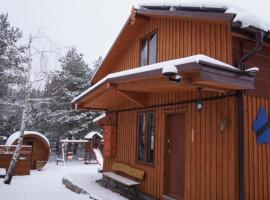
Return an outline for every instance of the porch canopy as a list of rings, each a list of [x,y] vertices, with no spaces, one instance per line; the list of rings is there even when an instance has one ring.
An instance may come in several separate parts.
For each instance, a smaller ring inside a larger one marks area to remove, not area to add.
[[[109,74],[84,92],[72,100],[72,104],[78,109],[107,110],[114,108],[115,106],[130,102],[134,103],[141,106],[146,106],[147,102],[147,94],[150,93],[160,92],[191,91],[200,88],[207,90],[223,91],[227,91],[249,89],[254,89],[254,77],[251,71],[244,71],[210,57],[203,55],[195,55],[193,56],[167,61],[118,72]],[[183,77],[179,83],[171,82],[162,74],[162,70],[168,66],[175,66],[179,76]]]

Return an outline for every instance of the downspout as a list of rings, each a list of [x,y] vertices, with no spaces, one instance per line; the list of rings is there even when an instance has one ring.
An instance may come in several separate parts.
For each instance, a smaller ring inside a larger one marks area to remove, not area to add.
[[[261,49],[263,45],[263,39],[265,35],[265,32],[258,30],[255,35],[256,43],[255,47],[250,51],[245,54],[239,61],[238,64],[238,68],[244,70],[244,62],[245,62],[255,54],[260,51],[261,51]]]
[[[238,126],[238,145],[239,149],[238,153],[239,159],[239,200],[245,200],[245,173],[244,158],[245,154],[244,149],[244,92],[245,91],[241,90],[238,93],[238,121],[239,119]],[[241,58],[238,64],[238,68],[243,70],[244,71],[245,70],[244,66],[244,62],[245,62],[254,55],[261,50],[263,43],[263,39],[265,35],[265,32],[258,30],[256,33],[256,43],[255,47]]]

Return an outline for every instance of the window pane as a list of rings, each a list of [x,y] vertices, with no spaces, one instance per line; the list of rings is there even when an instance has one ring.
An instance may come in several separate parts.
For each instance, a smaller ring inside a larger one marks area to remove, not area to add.
[[[141,42],[141,52],[140,59],[141,59],[140,61],[140,65],[143,66],[147,65],[147,57],[148,51],[147,53],[148,49],[148,43],[147,39],[143,39]]]
[[[154,33],[150,36],[149,47],[149,64],[153,64],[156,63],[157,58],[156,53],[157,55],[157,35],[158,34]]]
[[[146,161],[152,163],[154,160],[154,153],[155,137],[155,119],[154,114],[153,112],[149,112],[147,118],[147,156]]]
[[[137,153],[137,157],[138,161],[143,161],[144,159],[144,146],[145,130],[145,117],[144,113],[141,113],[140,115],[139,113],[138,129],[138,136]]]

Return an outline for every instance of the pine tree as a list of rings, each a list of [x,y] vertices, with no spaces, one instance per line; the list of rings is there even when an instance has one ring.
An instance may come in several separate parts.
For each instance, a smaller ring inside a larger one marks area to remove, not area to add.
[[[7,14],[0,14],[0,114],[0,132],[3,134],[7,134],[11,132],[15,129],[19,129],[19,123],[21,118],[22,108],[20,105],[20,102],[23,96],[25,96],[25,92],[22,86],[25,84],[26,80],[25,74],[26,66],[28,59],[25,53],[27,47],[17,44],[22,37],[22,33],[19,29],[14,27],[9,23]]]
[[[66,55],[59,60],[62,70],[51,73],[45,87],[42,98],[45,99],[51,99],[48,103],[41,108],[42,112],[36,116],[40,117],[38,125],[40,129],[50,133],[52,138],[66,137],[81,138],[87,133],[91,130],[99,128],[91,121],[100,113],[85,111],[77,111],[72,108],[71,103],[72,99],[74,98],[84,91],[89,87],[89,81],[93,73],[94,69],[91,70],[85,62],[82,54],[77,53],[76,48],[72,48],[67,51]],[[94,64],[94,68],[97,66]]]

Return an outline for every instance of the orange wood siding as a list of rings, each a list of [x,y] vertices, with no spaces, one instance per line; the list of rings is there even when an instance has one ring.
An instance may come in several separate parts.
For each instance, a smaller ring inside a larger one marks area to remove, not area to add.
[[[260,52],[259,52],[254,55],[244,63],[246,69],[252,67],[258,67],[260,70],[255,78],[255,90],[246,91],[246,94],[263,97],[270,97],[270,89],[269,91],[270,83],[270,52],[270,48],[269,44],[265,44],[262,48]],[[243,53],[246,54],[247,52],[252,50],[255,46],[255,42],[249,41],[245,39],[238,37],[233,37],[232,41],[233,53],[233,61],[235,65],[237,65]]]
[[[131,166],[145,171],[146,175],[140,187],[141,190],[155,197],[161,199],[163,195],[164,170],[165,114],[169,112],[186,112],[186,170],[185,199],[189,200],[198,199],[203,199],[207,200],[212,199],[237,199],[238,186],[237,131],[237,102],[236,97],[225,97],[227,98],[216,100],[206,101],[203,108],[202,112],[196,112],[194,103],[185,104],[183,105],[165,106],[153,109],[156,114],[155,161],[154,166],[140,164],[135,161],[136,157],[136,141],[137,131],[136,127],[137,117],[137,111],[118,112],[117,141],[116,158],[105,157],[104,168],[105,171],[110,171],[113,161],[125,163]],[[167,93],[149,94],[148,105],[154,105],[164,103],[183,101],[196,98],[198,93],[192,92],[185,92],[181,93]],[[220,129],[220,122],[225,119],[229,119],[229,126],[222,131]],[[208,97],[221,95],[207,92],[204,96]]]
[[[145,178],[140,187],[142,191],[162,200],[165,178],[163,175],[164,169],[165,112],[186,112],[186,169],[185,199],[189,200],[198,199],[238,199],[238,187],[237,130],[237,102],[236,97],[228,97],[224,99],[209,101],[205,102],[204,107],[202,112],[197,112],[193,103],[182,106],[177,105],[157,108],[153,109],[156,113],[155,163],[153,166],[140,164],[135,161],[136,155],[136,134],[137,111],[118,112],[117,117],[117,127],[116,132],[117,142],[116,157],[105,157],[104,162],[104,171],[111,171],[111,166],[114,161],[123,162],[136,168],[144,170],[146,174]],[[181,19],[161,19],[155,18],[144,24],[135,36],[130,39],[128,47],[122,53],[120,57],[115,57],[115,61],[106,66],[105,74],[133,68],[139,66],[139,46],[141,38],[152,31],[157,30],[158,36],[158,53],[157,51],[158,62],[199,54],[204,54],[228,63],[232,63],[231,39],[230,24],[222,22],[197,21],[185,18]],[[183,92],[171,93],[149,93],[147,106],[152,105],[189,100],[197,97],[197,93],[193,92]],[[220,132],[220,127],[221,119],[229,118],[229,127]],[[114,109],[130,108],[136,106],[131,103]],[[205,96],[215,96],[220,94],[206,92]],[[192,134],[194,134],[194,141],[192,141]]]
[[[139,66],[140,39],[151,32],[156,30],[158,34],[158,50],[157,54],[158,62],[185,57],[197,54],[204,54],[228,63],[232,63],[231,46],[231,39],[230,24],[224,22],[216,23],[218,22],[201,21],[184,18],[180,19],[164,19],[154,18],[140,27],[140,30],[127,41],[129,45],[122,44],[129,47],[122,51],[121,56],[117,57],[109,64],[103,67],[106,68],[104,76],[109,73],[125,70]]]
[[[244,143],[245,165],[245,183],[246,199],[249,200],[266,199],[270,199],[270,146],[265,144],[263,145],[257,143],[256,139],[256,135],[252,127],[253,120],[256,118],[257,113],[260,106],[265,106],[269,116],[270,110],[270,89],[269,91],[270,83],[270,69],[269,65],[270,61],[270,49],[269,45],[265,44],[260,52],[254,55],[244,63],[246,68],[257,66],[260,70],[255,79],[255,90],[246,91],[244,99]],[[247,40],[241,37],[236,37],[234,36],[232,40],[233,54],[233,61],[236,66],[240,58],[249,51],[256,45],[254,41]]]
[[[270,98],[266,98],[250,96],[245,96],[244,101],[245,130],[244,128],[245,136],[244,145],[245,153],[245,172],[246,194],[246,199],[249,200],[265,199],[270,199],[270,144],[258,144],[256,140],[256,135],[252,128],[252,124],[255,119],[258,112],[259,107],[262,106],[266,109],[269,117],[270,111]]]
[[[104,126],[104,156],[110,156],[114,157],[116,152],[116,138],[115,127],[113,126]]]

